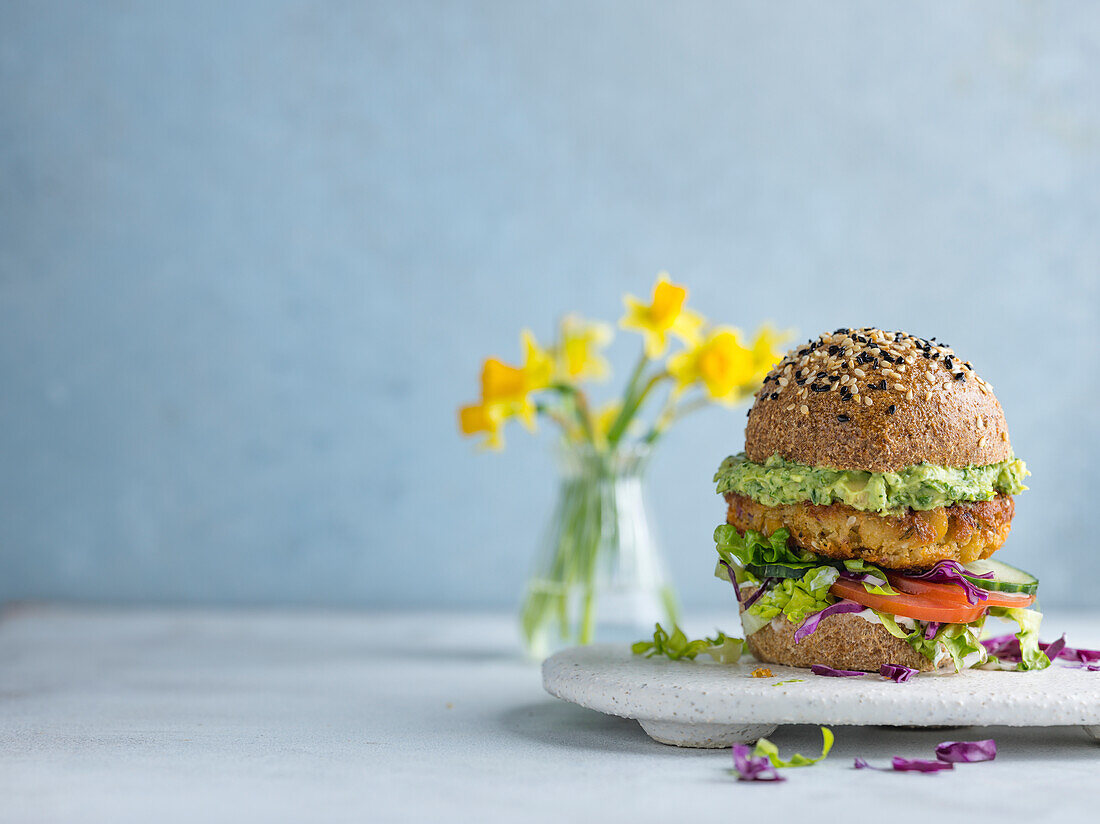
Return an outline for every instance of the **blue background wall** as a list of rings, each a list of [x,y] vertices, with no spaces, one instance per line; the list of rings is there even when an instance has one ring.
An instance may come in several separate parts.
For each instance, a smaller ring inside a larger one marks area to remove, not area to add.
[[[1090,604],[1100,568],[1089,518],[1096,506],[1100,233],[1100,11],[1081,3],[476,3],[3,3],[0,16],[0,597],[189,602],[508,605],[516,599],[554,491],[549,439],[512,432],[504,455],[478,454],[455,434],[454,406],[474,397],[481,356],[517,357],[521,325],[546,335],[565,309],[615,319],[624,290],[643,295],[660,267],[693,287],[693,303],[716,319],[751,327],[766,317],[809,334],[847,324],[898,327],[948,340],[993,383],[1008,414],[1015,446],[1034,471],[1004,557],[1041,574],[1047,604]],[[712,581],[711,530],[722,514],[708,479],[720,457],[741,447],[743,410],[704,412],[669,436],[652,469],[653,507],[685,602],[723,604],[729,595]],[[621,335],[614,355],[620,370],[633,359],[637,341]]]

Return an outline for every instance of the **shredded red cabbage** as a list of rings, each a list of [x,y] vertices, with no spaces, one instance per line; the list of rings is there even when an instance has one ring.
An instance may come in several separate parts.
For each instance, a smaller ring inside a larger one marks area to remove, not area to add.
[[[1059,657],[1065,659],[1088,664],[1100,663],[1100,650],[1092,650],[1080,648],[1064,648],[1060,653]]]
[[[997,752],[995,741],[990,739],[975,741],[945,742],[938,745],[935,751],[937,759],[944,762],[957,763],[974,763],[994,760]]]
[[[836,669],[828,666],[815,664],[811,666],[811,672],[816,675],[822,676],[839,677],[847,677],[862,676],[867,673],[860,671],[856,671]]]
[[[1001,660],[1019,662],[1022,658],[1018,639],[1011,633],[982,640],[981,642],[991,656]]]
[[[733,586],[738,603],[741,602],[740,588],[736,578],[735,572],[732,566],[724,560],[718,562],[726,568],[728,575]]]
[[[940,622],[929,622],[926,627],[923,636],[924,640],[930,640],[935,637],[940,628],[941,624]]]
[[[918,673],[918,670],[907,666],[894,664],[885,664],[880,667],[880,674],[896,683],[901,683],[907,681],[914,675]]]
[[[1048,643],[1040,642],[1039,646],[1048,656],[1051,661],[1058,659],[1084,664],[1100,663],[1100,650],[1092,650],[1065,646],[1065,639],[1064,635],[1054,642]],[[1013,635],[1009,634],[986,639],[981,642],[991,656],[1006,662],[1019,662],[1022,658],[1018,639]]]
[[[786,780],[771,763],[767,756],[752,756],[752,751],[750,747],[744,744],[733,744],[732,749],[734,768],[738,775],[738,780],[745,781],[781,781]]]
[[[759,587],[748,599],[743,602],[743,608],[747,610],[774,584],[777,579],[769,577],[764,579],[761,583]]]
[[[1057,659],[1065,647],[1066,645],[1064,633],[1060,638],[1046,646],[1044,650],[1051,662]]]
[[[849,600],[841,600],[816,613],[808,615],[792,636],[796,645],[816,631],[821,621],[830,615],[859,612],[865,608],[861,605]]]
[[[919,574],[908,573],[907,577],[938,583],[944,583],[958,586],[962,588],[970,604],[975,604],[988,598],[986,591],[975,585],[962,574],[962,567],[954,560],[940,560],[931,569]],[[982,575],[971,575],[971,577],[984,578],[992,578],[994,573],[990,572]]]
[[[892,758],[892,767],[875,767],[862,758],[856,757],[854,761],[854,769],[872,769],[882,771],[899,771],[904,772],[908,771],[930,773],[954,768],[954,763],[916,759],[907,759],[899,757]]]

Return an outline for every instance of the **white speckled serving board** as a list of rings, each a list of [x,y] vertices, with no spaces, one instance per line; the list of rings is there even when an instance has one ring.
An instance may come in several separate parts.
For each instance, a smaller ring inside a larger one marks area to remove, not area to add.
[[[749,655],[736,665],[721,665],[709,660],[682,661],[634,656],[626,645],[603,644],[563,650],[543,662],[543,685],[551,695],[608,714],[637,719],[650,736],[663,743],[693,747],[721,747],[766,736],[782,723],[810,723],[840,725],[949,726],[992,725],[1023,726],[1082,725],[1100,741],[1100,673],[1057,665],[1038,672],[967,670],[955,675],[918,675],[901,685],[872,674],[860,677],[817,677],[808,670],[755,662]],[[768,666],[774,677],[753,678],[752,669]],[[797,683],[778,683],[790,679],[804,679]]]

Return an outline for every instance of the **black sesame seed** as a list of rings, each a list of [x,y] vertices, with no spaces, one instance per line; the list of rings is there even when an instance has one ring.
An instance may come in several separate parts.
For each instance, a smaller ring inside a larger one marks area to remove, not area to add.
[[[835,375],[832,375],[827,378],[831,382],[836,382],[840,380],[839,376]]]
[[[954,375],[954,379],[957,381],[965,381],[966,377],[963,372],[959,372]]]
[[[778,393],[774,392],[770,394],[770,398],[775,401],[778,397]]]
[[[835,345],[830,345],[827,351],[829,355],[835,355],[839,350],[839,346]]]
[[[814,383],[810,385],[811,391],[818,393],[826,392],[830,390],[830,387],[827,385],[821,385]]]
[[[890,405],[886,410],[886,414],[888,415],[892,415],[894,414],[896,410],[896,406],[894,405]]]
[[[808,379],[809,378],[802,378],[798,380],[795,382],[799,385],[804,385]]]
[[[843,423],[849,422],[850,419],[848,415],[844,414],[837,414],[837,421]]]
[[[944,366],[949,370],[953,369],[953,361],[951,357],[946,357],[944,360]]]

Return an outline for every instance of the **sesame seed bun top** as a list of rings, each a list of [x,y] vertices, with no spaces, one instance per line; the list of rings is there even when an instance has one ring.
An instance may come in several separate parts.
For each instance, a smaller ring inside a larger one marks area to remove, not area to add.
[[[904,333],[865,328],[840,329],[792,349],[767,375],[747,419],[745,452],[751,461],[761,463],[774,454],[801,464],[841,469],[889,472],[925,462],[950,467],[983,466],[1011,459],[1012,451],[1003,412],[989,384],[947,346]]]

